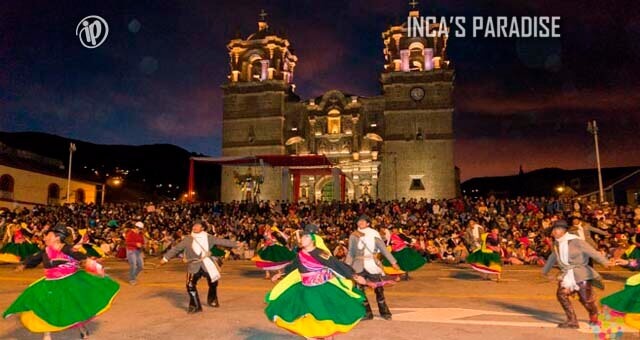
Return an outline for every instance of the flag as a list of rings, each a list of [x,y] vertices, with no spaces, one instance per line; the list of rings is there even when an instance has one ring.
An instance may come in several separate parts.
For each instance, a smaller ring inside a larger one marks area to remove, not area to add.
[[[70,143],[70,152],[75,152],[77,150],[75,144],[76,143]]]

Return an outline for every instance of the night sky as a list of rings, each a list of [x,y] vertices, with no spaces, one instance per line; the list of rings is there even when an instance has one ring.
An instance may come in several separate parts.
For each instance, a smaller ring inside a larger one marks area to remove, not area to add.
[[[173,143],[191,151],[214,155],[220,155],[222,106],[221,89],[229,70],[226,43],[238,33],[245,37],[256,31],[259,10],[265,8],[269,25],[286,33],[299,60],[294,78],[298,93],[304,100],[334,88],[364,97],[380,94],[378,79],[383,64],[381,32],[391,23],[405,22],[409,7],[406,1],[372,0],[340,1],[96,1],[9,1],[0,5],[0,131],[40,131],[97,143],[116,144]],[[558,39],[512,39],[450,38],[449,56],[456,67],[455,113],[456,165],[462,169],[462,180],[478,176],[515,174],[521,163],[525,171],[546,167],[581,168],[594,167],[593,137],[585,130],[588,119],[597,119],[600,129],[602,166],[640,165],[640,3],[636,1],[554,1],[546,0],[516,1],[442,1],[422,1],[418,6],[422,15],[486,16],[560,15],[562,37]],[[87,15],[99,15],[108,21],[110,32],[105,44],[95,49],[85,49],[74,34],[77,23]]]

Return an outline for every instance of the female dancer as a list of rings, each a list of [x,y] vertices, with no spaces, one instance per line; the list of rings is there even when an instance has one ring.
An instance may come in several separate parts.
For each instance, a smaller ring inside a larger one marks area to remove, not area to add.
[[[626,324],[639,330],[640,330],[640,274],[636,274],[636,275],[629,277],[626,281],[624,289],[601,299],[601,304],[607,306],[617,312],[624,314],[624,320]],[[626,266],[629,270],[640,271],[640,260],[617,260],[616,265]]]
[[[365,309],[363,305],[364,295],[361,291],[357,289],[349,279],[353,279],[360,284],[366,284],[365,279],[355,274],[352,268],[333,257],[325,246],[321,238],[315,234],[318,228],[314,225],[307,225],[301,239],[301,249],[291,264],[286,267],[287,276],[272,289],[266,296],[267,306],[265,310],[267,317],[279,327],[309,339],[332,339],[335,334],[349,332],[365,315]],[[271,280],[277,281],[283,274],[275,274]]]
[[[21,225],[17,224],[9,225],[6,233],[11,236],[11,241],[3,246],[0,250],[0,262],[13,263],[18,263],[33,254],[38,252],[40,250],[38,246],[30,241],[27,237],[31,236],[29,231],[26,227],[26,223]]]
[[[75,245],[73,248],[89,257],[96,258],[101,258],[105,255],[103,250],[95,243],[95,239],[88,228],[78,230],[78,234],[74,241]]]
[[[87,259],[87,268],[99,275],[92,275],[83,270],[79,270],[79,261],[87,258],[84,254],[73,251],[70,245],[66,245],[63,241],[70,234],[64,225],[58,225],[48,232],[45,238],[46,249],[28,258],[19,266],[18,270],[35,267],[42,261],[45,271],[45,276],[32,284],[21,294],[3,314],[4,318],[17,313],[21,313],[20,320],[29,331],[36,333],[43,333],[43,340],[51,340],[51,333],[65,330],[69,328],[80,328],[82,338],[87,339],[89,334],[86,325],[90,320],[108,310],[119,289],[119,284],[105,275],[101,266],[91,259]]]
[[[264,239],[263,248],[258,251],[257,255],[252,258],[258,268],[265,270],[265,279],[269,279],[270,275],[269,271],[280,271],[290,263],[296,255],[286,247],[284,246],[287,242],[288,237],[275,226],[272,227],[265,230],[263,235]]]
[[[410,247],[411,239],[398,230],[400,230],[398,226],[394,226],[391,230],[390,234],[385,233],[386,245],[391,248],[391,253],[396,260],[401,270],[403,270],[397,274],[404,274],[404,280],[409,280],[409,271],[414,271],[422,267],[426,262],[425,258],[421,256],[418,252]],[[384,267],[385,272],[389,275],[396,274],[392,267],[390,262],[385,258],[383,256],[381,261]]]
[[[501,278],[502,261],[500,253],[499,230],[498,228],[492,228],[490,234],[486,233],[482,234],[481,237],[482,243],[481,248],[470,254],[467,259],[467,262],[471,264],[472,268],[484,274],[483,277],[488,280],[488,274],[497,275],[497,282],[499,282]]]

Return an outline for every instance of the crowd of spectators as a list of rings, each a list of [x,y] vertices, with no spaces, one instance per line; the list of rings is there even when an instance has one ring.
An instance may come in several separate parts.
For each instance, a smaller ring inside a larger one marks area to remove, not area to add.
[[[101,247],[108,255],[122,257],[125,229],[134,227],[135,222],[144,223],[145,253],[152,256],[161,254],[190,232],[192,223],[196,220],[206,221],[210,232],[219,237],[241,241],[243,246],[228,252],[227,256],[236,259],[249,259],[261,246],[264,231],[275,226],[288,236],[308,223],[317,224],[326,243],[338,258],[346,256],[348,236],[355,230],[354,220],[363,213],[371,217],[373,227],[393,229],[411,238],[411,246],[433,262],[462,263],[473,248],[469,237],[470,229],[478,223],[487,233],[495,228],[499,229],[501,254],[505,264],[519,265],[524,264],[541,265],[551,252],[552,243],[548,230],[554,219],[565,219],[572,225],[590,230],[587,239],[597,250],[610,257],[620,257],[632,242],[636,233],[640,233],[640,207],[599,204],[579,200],[537,197],[533,198],[499,199],[494,197],[478,198],[466,198],[443,200],[414,200],[295,203],[278,201],[211,203],[164,202],[160,203],[118,203],[101,206],[80,204],[71,204],[63,206],[37,206],[31,209],[0,210],[0,230],[3,244],[11,242],[14,231],[21,228],[32,242],[41,244],[46,230],[60,222],[75,230],[85,229],[89,231],[91,242]],[[293,247],[295,238],[291,237],[288,246]]]

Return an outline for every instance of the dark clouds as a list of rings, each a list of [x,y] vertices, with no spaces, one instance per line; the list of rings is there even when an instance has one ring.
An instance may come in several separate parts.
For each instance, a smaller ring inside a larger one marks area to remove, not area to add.
[[[85,1],[35,2],[11,0],[0,8],[0,116],[0,129],[9,131],[38,130],[101,143],[174,143],[193,151],[215,154],[220,152],[222,94],[219,86],[226,81],[228,62],[226,43],[238,33],[245,37],[257,29],[257,13],[265,7],[271,27],[286,33],[299,60],[294,80],[302,98],[314,97],[332,88],[370,97],[380,92],[378,81],[383,62],[381,34],[388,24],[405,21],[408,7],[404,1],[369,0],[339,1],[193,1],[189,2],[125,1],[89,4]],[[562,38],[553,40],[481,39],[463,38],[450,41],[450,56],[456,66],[456,162],[465,177],[515,173],[521,163],[526,170],[550,166],[578,168],[593,166],[592,138],[585,130],[588,119],[597,119],[600,123],[604,166],[637,165],[640,161],[636,140],[640,126],[640,6],[634,1],[562,1],[538,0],[525,3],[505,0],[471,2],[446,0],[419,4],[422,15],[562,15]],[[79,19],[92,14],[104,16],[111,28],[106,44],[92,51],[82,47],[73,33]]]

